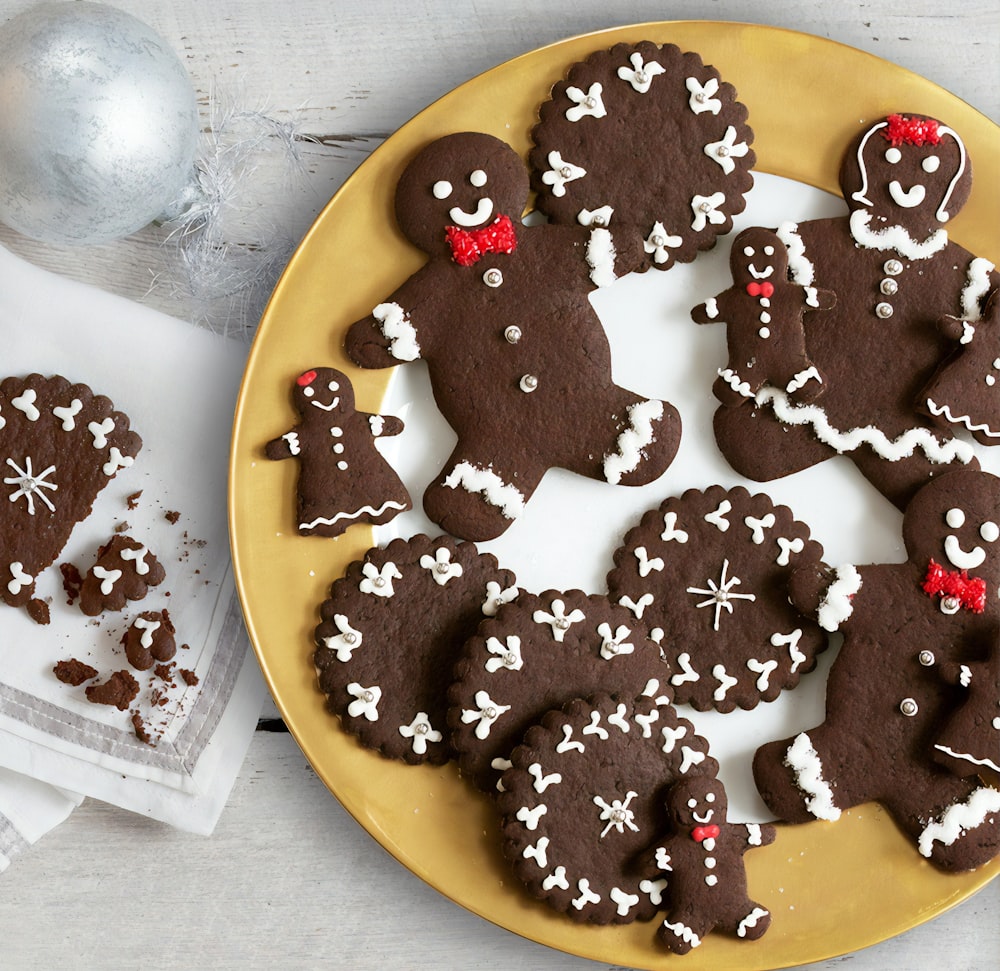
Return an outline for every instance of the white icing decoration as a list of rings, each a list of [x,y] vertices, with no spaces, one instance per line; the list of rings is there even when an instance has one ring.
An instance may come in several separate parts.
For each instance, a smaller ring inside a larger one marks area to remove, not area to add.
[[[524,511],[525,501],[523,494],[512,484],[505,483],[489,468],[478,468],[467,462],[462,462],[457,464],[444,480],[444,485],[453,489],[460,487],[471,493],[479,493],[487,503],[498,508],[507,519],[515,519]]]
[[[681,669],[681,671],[672,675],[670,681],[675,687],[690,682],[696,682],[700,680],[700,676],[691,664],[691,655],[687,652],[683,652],[678,655],[677,662]]]
[[[675,541],[682,544],[688,543],[689,534],[677,526],[678,518],[676,513],[672,511],[668,511],[664,516],[664,530],[661,534],[661,539],[665,541]]]
[[[293,431],[280,436],[287,444],[289,452],[292,456],[297,456],[300,454],[301,450],[299,439],[297,433]]]
[[[974,456],[972,445],[955,439],[942,444],[927,428],[915,428],[905,431],[897,439],[890,439],[878,428],[871,425],[844,431],[832,427],[824,409],[814,404],[796,406],[790,403],[784,391],[765,385],[755,397],[758,404],[770,403],[777,418],[786,424],[798,426],[810,425],[817,438],[841,454],[853,451],[866,443],[881,457],[889,461],[896,461],[910,456],[919,448],[929,461],[936,463],[962,462],[967,464]]]
[[[741,582],[739,578],[733,577],[727,579],[726,574],[729,567],[729,560],[725,559],[722,566],[720,577],[718,582],[710,578],[707,581],[707,588],[698,588],[690,587],[686,589],[687,593],[708,598],[697,603],[696,608],[709,606],[714,608],[713,630],[718,631],[721,614],[723,610],[733,613],[733,600],[740,599],[754,602],[756,598],[754,594],[733,593],[733,588]]]
[[[565,116],[570,123],[575,123],[585,117],[604,118],[607,114],[602,97],[603,87],[600,82],[593,82],[586,92],[575,86],[566,87],[566,96],[575,104],[566,110]]]
[[[704,520],[710,524],[715,526],[722,532],[727,532],[731,524],[726,517],[732,510],[732,504],[728,499],[724,499],[715,510],[705,515]]]
[[[393,562],[387,561],[380,570],[372,563],[364,563],[362,567],[363,578],[359,583],[359,592],[366,594],[386,598],[394,596],[393,579],[402,579],[402,575]]]
[[[501,715],[510,710],[510,705],[501,705],[493,701],[486,690],[478,690],[474,697],[474,703],[479,707],[475,709],[463,709],[460,714],[463,724],[477,723],[474,732],[477,739],[482,740],[488,738],[492,726]]]
[[[99,423],[95,422],[90,422],[87,427],[93,438],[93,446],[97,449],[103,449],[108,445],[107,436],[114,431],[115,425],[114,421],[109,417]]]
[[[738,679],[733,677],[729,676],[724,665],[720,663],[714,666],[712,670],[713,675],[720,684],[713,693],[713,697],[716,702],[720,702],[724,700],[728,691],[738,683]]]
[[[647,400],[628,406],[629,427],[622,431],[618,437],[616,448],[617,452],[607,454],[604,458],[604,473],[607,481],[615,485],[619,484],[623,476],[635,470],[642,460],[642,451],[655,440],[653,422],[661,419],[663,415],[663,402],[656,400]]]
[[[491,768],[501,774],[507,770],[512,768],[513,764],[511,760],[503,758],[495,758],[491,760]],[[498,778],[495,787],[498,792],[502,792],[506,791],[503,783],[502,778]]]
[[[666,851],[664,847],[658,847],[655,852],[655,860],[657,868],[666,872],[672,872],[671,857]]]
[[[626,607],[632,611],[637,619],[641,619],[643,615],[645,608],[654,602],[654,598],[652,593],[644,593],[637,602],[627,595],[620,597],[619,604]]]
[[[950,534],[944,540],[944,549],[946,557],[952,565],[961,570],[972,570],[978,568],[986,559],[986,552],[981,546],[976,546],[968,551],[963,550],[957,537]]]
[[[561,784],[562,780],[561,774],[556,772],[545,775],[542,766],[538,763],[532,763],[528,768],[528,773],[533,777],[533,788],[537,793],[542,794],[551,785],[556,785]]]
[[[409,316],[400,305],[394,302],[386,302],[376,306],[371,313],[378,323],[383,337],[389,341],[388,351],[391,356],[400,361],[412,361],[420,358],[420,348],[415,327],[411,323]]]
[[[850,228],[851,234],[857,244],[863,247],[882,251],[893,250],[910,260],[921,260],[930,258],[945,248],[948,242],[948,234],[943,228],[936,231],[921,242],[913,239],[904,227],[897,225],[891,225],[879,230],[874,230],[869,227],[872,217],[871,213],[863,209],[852,211],[850,218]]]
[[[776,520],[774,513],[768,513],[763,517],[759,519],[748,515],[744,519],[744,523],[751,531],[751,540],[756,545],[762,545],[765,538],[765,530],[774,527]]]
[[[763,692],[768,689],[770,676],[778,666],[778,661],[773,659],[767,660],[762,662],[752,658],[747,660],[747,666],[750,671],[759,674],[756,684],[757,690]]]
[[[769,915],[769,911],[758,906],[753,909],[740,923],[737,928],[737,936],[743,939],[746,935],[748,930],[756,927],[760,920]]]
[[[555,868],[553,873],[544,878],[542,885],[543,890],[549,891],[556,887],[563,890],[569,890],[569,884],[566,878],[566,868],[560,865]]]
[[[964,525],[966,517],[964,512],[960,507],[955,507],[948,510],[945,516],[945,521],[948,526],[953,529],[959,529]]]
[[[624,640],[631,635],[631,631],[626,626],[620,625],[613,633],[608,622],[602,622],[598,627],[597,631],[602,639],[600,651],[601,658],[605,660],[611,660],[618,656],[634,653],[634,645]]]
[[[439,180],[432,185],[432,193],[435,198],[442,201],[450,196],[453,190],[452,184],[446,180]]]
[[[644,94],[648,92],[654,77],[664,73],[665,69],[656,61],[643,62],[642,55],[638,52],[633,52],[629,58],[632,68],[620,66],[617,72],[619,78],[629,83],[637,93]]]
[[[748,844],[751,846],[762,846],[762,832],[761,825],[757,823],[745,823],[748,836]]]
[[[381,415],[370,415],[368,419],[371,432],[373,436],[377,438],[383,434],[385,425],[385,418]]]
[[[791,540],[784,537],[778,537],[776,541],[779,548],[780,552],[776,560],[776,564],[783,567],[789,566],[791,561],[791,555],[796,554],[801,554],[805,547],[803,538],[795,538]]]
[[[613,887],[609,893],[609,897],[617,906],[617,914],[622,917],[626,917],[632,908],[638,905],[640,897],[626,892],[617,887]]]
[[[140,616],[134,621],[132,626],[136,629],[142,631],[140,638],[140,645],[147,650],[153,646],[153,635],[161,626],[160,622],[156,620],[149,620]]]
[[[331,517],[318,517],[310,522],[300,523],[298,529],[303,530],[312,529],[321,524],[326,525],[332,525],[342,519],[353,519],[365,514],[375,517],[381,515],[386,509],[393,508],[401,511],[407,508],[406,504],[391,500],[387,500],[377,509],[370,505],[366,505],[353,512],[340,512]]]
[[[578,911],[588,904],[598,904],[602,898],[597,894],[593,892],[589,889],[589,880],[582,878],[576,883],[581,895],[570,902]]]
[[[705,884],[711,887],[716,885],[718,882],[718,877],[714,874],[708,874],[704,879]]]
[[[502,605],[512,601],[518,596],[518,588],[513,585],[505,589],[501,589],[500,584],[495,581],[488,581],[486,585],[486,597],[482,606],[482,613],[486,616],[495,616]]]
[[[602,740],[608,740],[609,734],[600,724],[601,716],[599,711],[592,711],[590,723],[582,729],[582,735],[595,735]]]
[[[785,388],[786,393],[793,394],[804,386],[811,380],[815,380],[817,383],[822,384],[822,378],[819,372],[815,366],[811,366],[796,373],[788,383]]]
[[[639,884],[639,890],[647,895],[652,905],[658,908],[663,900],[663,894],[668,885],[668,880],[661,878],[656,880],[642,880]]]
[[[108,595],[113,591],[115,583],[122,577],[122,570],[104,568],[96,564],[93,568],[93,575],[97,578],[102,580],[100,587],[100,591],[102,595]]]
[[[476,208],[470,212],[464,210],[457,206],[450,209],[448,214],[453,223],[464,228],[473,228],[483,225],[493,216],[494,208],[493,200],[488,197],[481,197],[478,202]]]
[[[952,845],[969,831],[984,823],[988,815],[1000,812],[1000,791],[990,787],[980,787],[970,794],[966,801],[949,806],[938,819],[929,823],[919,836],[918,843],[919,852],[926,857],[931,857],[935,841],[947,846]]]
[[[641,734],[643,738],[648,738],[652,737],[652,726],[659,718],[659,712],[658,708],[654,708],[649,713],[645,714],[638,712],[634,715],[634,719],[641,729]]]
[[[419,565],[430,572],[436,584],[443,586],[451,580],[462,576],[464,571],[461,563],[452,562],[450,551],[444,547],[438,547],[433,557],[426,553],[419,559]]]
[[[891,180],[888,185],[890,196],[895,204],[902,208],[916,208],[922,204],[926,196],[926,189],[921,183],[916,183],[908,189],[904,189],[898,180]]]
[[[523,859],[533,859],[539,867],[544,870],[548,868],[548,863],[546,850],[550,842],[549,837],[543,836],[538,840],[536,844],[526,846],[522,853]]]
[[[967,281],[961,295],[962,316],[966,322],[974,322],[981,319],[980,302],[988,293],[991,287],[990,274],[996,267],[990,260],[980,257],[972,260],[969,265],[967,272]],[[963,343],[969,343],[963,339]]]
[[[606,227],[610,224],[614,211],[613,206],[606,205],[592,210],[585,208],[581,209],[577,216],[577,220],[580,225],[587,227]]]
[[[23,587],[29,586],[34,582],[34,578],[25,572],[21,561],[12,561],[9,567],[12,579],[7,583],[7,589],[12,595],[17,596]]]
[[[533,612],[533,619],[536,623],[550,625],[553,637],[558,642],[563,642],[566,630],[573,624],[585,620],[585,614],[578,608],[573,609],[569,615],[565,615],[565,603],[560,599],[554,599],[551,604],[551,614],[540,609]]]
[[[754,398],[754,393],[749,383],[741,379],[737,373],[731,368],[719,368],[717,373],[732,389],[742,396],[748,398]]]
[[[134,568],[137,575],[143,576],[149,573],[150,567],[145,561],[145,557],[148,551],[144,546],[140,546],[138,549],[128,548],[122,550],[119,555],[124,562],[134,561],[135,565]]]
[[[483,169],[477,169],[472,172],[469,177],[469,182],[473,187],[480,188],[486,185],[488,181],[488,175]]]
[[[573,732],[572,726],[568,725],[562,725],[563,740],[556,745],[555,750],[558,754],[565,754],[570,751],[585,752],[585,747],[583,743],[572,738]]]
[[[363,636],[360,630],[353,628],[345,614],[335,614],[333,620],[340,634],[322,638],[326,647],[335,652],[338,661],[345,662],[351,661],[352,653],[363,644]]]
[[[673,728],[666,726],[661,729],[661,734],[664,740],[661,750],[667,754],[671,754],[680,740],[686,736],[687,732],[687,728],[681,724]]]
[[[860,591],[862,584],[861,576],[853,565],[848,564],[837,567],[834,572],[834,580],[828,587],[817,610],[817,621],[824,630],[831,632],[838,630],[841,625],[849,619],[853,612],[852,598]]]
[[[992,438],[1000,438],[1000,430],[996,431],[992,430],[987,423],[974,423],[970,416],[955,416],[948,405],[939,405],[929,398],[925,401],[929,411],[936,416],[942,416],[950,423],[962,425],[971,432],[978,432]]]
[[[23,413],[28,420],[34,422],[39,419],[40,413],[34,403],[38,397],[36,393],[33,389],[27,388],[21,395],[11,399],[11,403],[15,408]]]
[[[796,784],[806,797],[805,804],[808,811],[817,818],[831,821],[835,821],[840,818],[841,812],[834,804],[832,788],[823,777],[823,768],[822,763],[807,733],[800,733],[794,740],[786,752],[784,763],[794,771]]]
[[[650,233],[643,242],[644,251],[652,256],[655,264],[663,264],[671,258],[670,249],[674,249],[682,245],[684,239],[678,235],[672,235],[668,233],[662,222],[656,220]]]
[[[547,158],[550,169],[542,174],[542,182],[551,187],[552,195],[558,198],[564,196],[566,192],[565,184],[581,178],[586,175],[586,170],[563,159],[560,153],[554,150],[550,152]]]
[[[690,92],[689,101],[689,107],[694,113],[699,114],[708,111],[716,116],[722,108],[721,100],[714,97],[719,91],[719,81],[715,78],[710,78],[702,85],[695,77],[687,77],[685,81],[686,88]]]
[[[745,142],[735,142],[737,132],[735,126],[728,126],[725,134],[722,140],[705,144],[703,152],[722,167],[724,174],[729,175],[735,170],[735,164],[733,158],[741,158],[746,156],[749,150]]]
[[[688,746],[681,746],[682,760],[679,769],[679,774],[685,774],[692,768],[702,763],[706,757],[705,753],[694,749]]]
[[[649,558],[645,547],[641,546],[634,549],[634,554],[638,562],[637,565],[638,572],[640,577],[645,578],[653,571],[662,572],[665,566],[664,560],[659,557]]]
[[[602,840],[612,828],[620,834],[624,833],[626,827],[633,832],[639,832],[639,828],[634,821],[634,811],[628,808],[629,804],[638,794],[634,791],[629,791],[624,800],[614,798],[609,805],[601,796],[593,796],[593,802],[600,810],[599,821],[607,823],[600,836]]]
[[[978,758],[968,753],[958,752],[947,746],[941,744],[937,744],[933,747],[938,750],[951,757],[959,760],[966,761],[974,765],[982,767],[988,767],[1000,773],[1000,758],[994,760],[987,757]],[[1000,717],[993,719],[992,725],[994,729],[1000,730]]]
[[[377,706],[382,694],[381,688],[376,685],[365,687],[356,681],[347,685],[347,692],[355,698],[348,706],[348,716],[353,717],[363,716],[367,721],[377,721],[379,717]]]
[[[75,430],[75,416],[81,412],[83,405],[79,399],[74,398],[68,406],[57,406],[52,409],[53,415],[62,422],[61,426],[63,430],[68,432]]]
[[[485,670],[491,674],[501,669],[513,671],[517,671],[523,669],[523,661],[520,638],[515,635],[507,635],[505,644],[495,637],[488,637],[485,646],[492,656],[485,661]]]
[[[516,814],[516,819],[523,823],[526,829],[530,831],[535,831],[538,826],[539,818],[547,813],[547,806],[543,803],[533,808],[523,807],[519,808]]]
[[[50,511],[54,512],[54,505],[48,495],[42,490],[58,491],[58,484],[46,480],[55,470],[55,465],[51,466],[37,474],[33,470],[31,456],[25,458],[23,470],[12,459],[8,458],[5,463],[14,470],[15,475],[3,479],[4,484],[17,486],[15,490],[9,494],[9,500],[13,502],[24,497],[29,515],[34,516],[35,512],[34,499],[39,499]]]
[[[429,742],[440,742],[443,738],[442,733],[432,728],[427,713],[420,711],[409,725],[401,725],[398,729],[400,735],[411,740],[412,750],[416,755],[425,755]]]
[[[600,227],[592,228],[586,247],[586,261],[590,269],[589,277],[592,283],[599,288],[611,285],[617,278],[615,270],[615,265],[617,256],[612,235],[609,230]]]
[[[616,711],[608,715],[607,720],[609,724],[620,729],[623,734],[629,734],[631,726],[625,715],[627,711],[627,706],[621,702],[617,707]]]
[[[693,949],[700,946],[701,940],[699,936],[690,928],[679,921],[672,923],[668,920],[664,920],[662,926],[671,931],[674,935]]]
[[[109,477],[114,475],[120,469],[131,467],[135,460],[131,456],[125,455],[115,446],[112,446],[109,452],[108,460],[102,467],[102,471]]]
[[[696,232],[702,231],[707,224],[718,225],[725,224],[726,216],[719,208],[725,201],[725,193],[718,191],[709,196],[695,195],[691,201],[691,209],[694,216],[691,227]]]
[[[802,630],[797,628],[787,635],[779,633],[774,633],[769,640],[773,647],[788,647],[789,652],[792,664],[790,669],[791,673],[795,673],[801,664],[807,660],[806,655],[797,648],[802,635]]]

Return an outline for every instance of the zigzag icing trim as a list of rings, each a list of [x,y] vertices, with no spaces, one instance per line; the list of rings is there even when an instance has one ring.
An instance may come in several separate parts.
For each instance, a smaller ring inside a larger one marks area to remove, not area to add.
[[[481,494],[487,503],[500,509],[505,517],[512,520],[517,518],[524,511],[525,501],[523,494],[514,486],[505,482],[489,468],[479,468],[467,462],[459,462],[444,480],[444,485],[453,489],[461,487],[469,492]]]
[[[631,405],[627,410],[631,426],[619,435],[617,442],[617,452],[604,456],[604,475],[609,483],[617,485],[623,476],[637,468],[642,458],[642,449],[654,442],[653,422],[663,417],[663,402],[656,400],[649,400]]]
[[[847,621],[853,612],[852,598],[858,593],[862,585],[861,576],[853,565],[848,564],[836,567],[834,580],[828,587],[817,612],[817,619],[821,627],[828,632],[837,631],[842,623]]]
[[[939,819],[933,821],[923,830],[918,840],[918,850],[924,857],[931,857],[935,841],[947,846],[953,844],[970,830],[982,824],[990,814],[1000,812],[1000,791],[989,787],[984,787],[974,790],[965,802],[951,805],[944,811]]]
[[[591,232],[586,248],[586,257],[587,263],[590,268],[590,278],[593,284],[598,287],[604,287],[614,283],[617,278],[615,272],[616,252],[612,235],[609,230],[602,228],[595,228]]]
[[[393,508],[402,511],[408,507],[404,504],[393,500],[387,500],[377,509],[370,505],[366,505],[354,512],[341,512],[330,518],[318,517],[311,522],[299,524],[299,529],[312,529],[319,525],[332,525],[343,519],[354,519],[364,514],[368,514],[372,516],[379,516],[389,508]]]
[[[807,733],[800,733],[786,751],[785,764],[794,771],[796,784],[806,795],[806,808],[817,818],[832,821],[838,820],[842,812],[834,805],[832,789],[822,775],[822,763]]]
[[[412,361],[420,358],[420,349],[416,336],[416,331],[412,324],[408,315],[398,303],[388,302],[377,305],[372,312],[373,316],[379,323],[382,334],[389,342],[388,352],[396,359],[402,361]]]
[[[926,401],[927,408],[933,416],[942,416],[950,423],[962,425],[970,431],[982,433],[992,438],[1000,438],[1000,431],[993,431],[987,423],[974,424],[969,416],[955,416],[948,405],[939,405],[928,397]]]
[[[939,229],[922,242],[914,240],[902,226],[894,225],[875,231],[868,226],[873,216],[869,211],[862,209],[853,211],[850,217],[850,229],[852,237],[860,246],[883,251],[891,249],[912,260],[927,259],[944,249],[948,242],[948,235],[945,229]]]
[[[967,282],[961,294],[962,316],[964,320],[971,322],[981,319],[980,301],[989,292],[990,286],[989,274],[995,269],[995,265],[987,259],[978,256],[970,262],[967,274]]]

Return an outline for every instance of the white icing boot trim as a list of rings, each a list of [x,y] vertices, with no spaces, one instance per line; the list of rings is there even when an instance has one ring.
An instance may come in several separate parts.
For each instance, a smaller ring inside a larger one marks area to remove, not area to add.
[[[811,380],[815,380],[822,385],[822,379],[818,371],[815,366],[812,366],[797,373],[788,384],[785,389],[788,394],[791,394],[805,386]]]
[[[786,392],[765,384],[756,394],[755,401],[761,405],[770,403],[777,418],[785,424],[796,426],[809,425],[818,439],[841,454],[853,451],[866,444],[880,457],[888,461],[897,461],[911,456],[918,448],[930,462],[942,464],[959,461],[966,465],[974,457],[973,448],[969,443],[952,439],[942,444],[929,429],[921,428],[908,429],[895,439],[891,439],[880,429],[872,425],[841,431],[831,425],[825,411],[817,405],[795,405],[789,402]]]
[[[402,361],[412,361],[420,358],[420,349],[416,336],[416,331],[411,323],[408,315],[399,304],[392,302],[378,304],[371,313],[379,323],[382,334],[389,342],[388,352],[396,359]]]
[[[931,857],[934,841],[949,846],[953,844],[970,830],[984,823],[990,814],[1000,812],[1000,791],[992,788],[983,787],[974,791],[964,803],[956,803],[947,808],[938,820],[931,822],[922,832],[918,841],[919,852],[926,857]]]
[[[630,426],[619,435],[617,443],[617,452],[604,456],[604,472],[606,480],[611,484],[618,485],[624,475],[635,470],[642,460],[642,450],[654,441],[653,421],[663,419],[663,402],[656,400],[649,400],[629,406],[628,411]]]
[[[948,242],[947,230],[939,229],[922,242],[914,240],[902,226],[891,225],[879,230],[873,230],[869,226],[873,216],[869,211],[862,209],[853,211],[850,217],[850,229],[852,237],[862,247],[880,250],[894,250],[908,259],[917,260],[927,259],[944,249]]]
[[[841,810],[834,805],[832,789],[822,775],[822,763],[807,733],[800,733],[786,751],[784,764],[795,771],[796,786],[807,796],[805,801],[806,807],[816,818],[831,821],[835,821],[840,818]]]
[[[693,948],[700,946],[701,940],[695,932],[685,925],[679,922],[674,923],[664,920],[663,927],[669,930],[678,938],[688,944]]]
[[[460,462],[444,480],[444,485],[453,489],[460,487],[471,493],[480,493],[487,503],[500,509],[506,518],[513,520],[524,512],[525,499],[522,493],[513,485],[506,483],[489,468],[478,468],[467,462]]]
[[[617,278],[615,272],[616,252],[611,232],[604,228],[595,228],[591,232],[586,248],[586,260],[590,270],[590,278],[593,284],[598,287],[604,287],[614,283]]]
[[[760,920],[769,915],[769,911],[760,907],[755,907],[740,923],[737,930],[737,935],[741,938],[745,937],[748,929],[756,927]]]
[[[961,295],[962,311],[962,316],[964,320],[971,322],[981,319],[980,301],[984,298],[989,291],[991,286],[989,275],[996,267],[990,260],[980,257],[973,259],[970,263],[967,274],[967,283]]]
[[[834,580],[828,587],[817,611],[817,619],[821,627],[828,632],[837,631],[841,625],[849,619],[853,611],[852,599],[862,587],[861,576],[853,565],[847,564],[835,568]]]
[[[754,394],[748,382],[742,381],[734,370],[729,367],[724,369],[719,369],[717,373],[734,391],[746,398],[754,398]]]
[[[1000,438],[1000,431],[993,431],[987,423],[974,424],[969,416],[955,416],[948,405],[938,405],[930,397],[926,401],[927,408],[933,416],[943,416],[948,422],[964,426],[971,432],[977,432],[982,433],[992,438]]]

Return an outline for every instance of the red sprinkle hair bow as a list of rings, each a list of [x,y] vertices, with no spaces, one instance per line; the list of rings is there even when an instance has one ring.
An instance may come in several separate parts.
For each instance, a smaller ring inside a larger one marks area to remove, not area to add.
[[[918,147],[925,145],[936,145],[940,142],[939,123],[932,119],[923,119],[907,117],[897,114],[887,116],[887,126],[881,130],[882,136],[894,147],[906,144]]]

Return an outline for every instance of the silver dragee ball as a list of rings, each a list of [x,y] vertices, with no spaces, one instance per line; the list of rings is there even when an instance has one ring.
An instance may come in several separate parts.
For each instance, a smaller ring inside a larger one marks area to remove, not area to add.
[[[191,182],[199,129],[196,98],[191,81],[175,52],[146,24],[119,9],[91,2],[47,2],[29,9],[0,27],[0,220],[25,235],[45,242],[87,244],[120,238],[140,229],[164,213]]]

